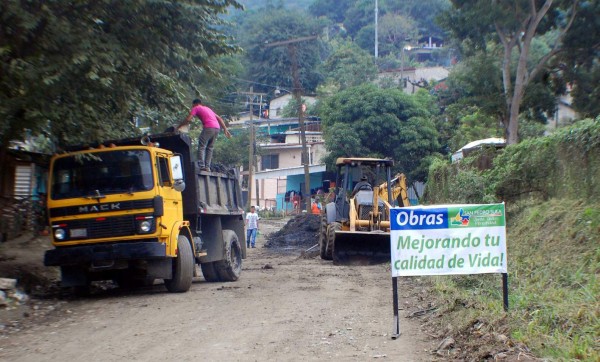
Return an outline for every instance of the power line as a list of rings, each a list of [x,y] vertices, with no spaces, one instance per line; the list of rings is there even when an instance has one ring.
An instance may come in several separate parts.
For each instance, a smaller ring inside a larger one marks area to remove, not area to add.
[[[258,82],[244,79],[233,77],[231,78],[233,79],[252,84],[259,85],[276,89],[280,89],[292,93],[292,92],[288,90],[277,85],[272,85]]]

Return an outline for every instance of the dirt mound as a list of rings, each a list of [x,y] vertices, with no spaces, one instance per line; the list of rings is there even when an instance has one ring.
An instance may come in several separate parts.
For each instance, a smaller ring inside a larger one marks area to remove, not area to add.
[[[306,249],[311,247],[318,243],[320,226],[320,216],[312,214],[301,214],[290,219],[286,225],[278,231],[268,235],[264,246],[267,248],[291,248]]]

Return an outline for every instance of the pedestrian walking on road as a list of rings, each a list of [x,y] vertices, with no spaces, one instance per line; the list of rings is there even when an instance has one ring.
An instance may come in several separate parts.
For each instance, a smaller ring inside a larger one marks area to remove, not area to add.
[[[203,124],[203,128],[198,140],[199,144],[198,151],[198,163],[201,170],[206,171],[210,171],[210,167],[213,153],[214,145],[221,128],[223,128],[225,136],[230,139],[231,135],[222,118],[215,113],[211,108],[203,105],[201,99],[194,99],[192,108],[189,114],[183,122],[181,122],[177,128],[179,131],[183,127],[189,125],[194,117],[199,118]]]
[[[258,228],[258,222],[259,218],[254,206],[251,206],[250,212],[246,216],[247,237],[246,240],[248,248],[255,248],[255,245]]]

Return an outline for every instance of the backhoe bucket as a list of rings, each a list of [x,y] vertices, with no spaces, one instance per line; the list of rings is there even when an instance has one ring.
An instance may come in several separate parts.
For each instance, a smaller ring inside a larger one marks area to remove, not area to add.
[[[342,231],[336,230],[333,246],[333,263],[339,265],[370,265],[390,262],[391,257],[390,236],[390,232],[383,232],[373,231],[369,232],[361,231]]]

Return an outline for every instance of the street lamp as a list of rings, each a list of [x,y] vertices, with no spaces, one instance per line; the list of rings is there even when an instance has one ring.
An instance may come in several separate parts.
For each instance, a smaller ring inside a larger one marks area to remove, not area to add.
[[[409,51],[413,48],[409,45],[406,45],[405,47],[404,45],[401,51],[401,60],[400,79],[401,85],[403,92],[406,87],[405,88],[404,78],[403,73],[404,75],[405,54],[405,50],[408,51]]]

